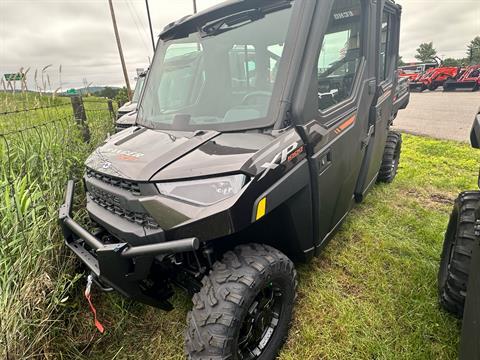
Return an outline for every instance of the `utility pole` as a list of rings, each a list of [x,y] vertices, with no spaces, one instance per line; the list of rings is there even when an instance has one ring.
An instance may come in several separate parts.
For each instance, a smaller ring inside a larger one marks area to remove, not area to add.
[[[197,5],[196,0],[193,0],[193,6],[194,12],[196,15],[197,11]]]
[[[153,32],[151,18],[149,8],[148,0],[145,0],[147,13],[148,17],[148,19],[150,30],[151,38],[153,49],[154,53],[155,51],[155,44]]]
[[[108,0],[109,2],[110,9],[116,40],[119,53],[121,62],[127,90],[129,101],[132,97],[132,93],[129,80],[125,62],[124,58],[118,30],[114,11],[112,0]]]

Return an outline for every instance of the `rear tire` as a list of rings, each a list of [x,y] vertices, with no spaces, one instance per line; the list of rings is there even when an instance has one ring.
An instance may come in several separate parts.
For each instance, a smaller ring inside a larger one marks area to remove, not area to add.
[[[451,83],[446,82],[443,86],[443,91],[446,92],[450,92],[454,91],[454,89],[452,85],[449,84]]]
[[[389,131],[381,165],[378,177],[376,182],[391,183],[395,179],[400,161],[401,150],[402,144],[402,136],[400,133],[393,131]]]
[[[297,278],[293,263],[289,258],[278,250],[266,245],[251,244],[239,246],[225,254],[222,260],[215,263],[209,275],[202,280],[203,287],[193,298],[193,308],[187,316],[188,325],[185,337],[185,350],[189,359],[250,359],[272,360],[276,357],[288,334],[296,292]]]
[[[436,91],[439,86],[436,84],[434,83],[436,82],[432,82],[428,87],[429,91]]]
[[[468,283],[471,259],[474,247],[478,243],[479,239],[475,232],[476,220],[476,211],[480,205],[480,191],[470,191],[461,193],[455,202],[446,233],[445,238],[438,277],[438,283],[439,299],[441,304],[444,309],[460,318],[464,315],[463,314]]]

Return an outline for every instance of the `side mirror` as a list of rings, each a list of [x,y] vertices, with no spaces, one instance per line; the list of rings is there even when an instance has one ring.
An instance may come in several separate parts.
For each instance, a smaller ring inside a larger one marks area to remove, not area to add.
[[[472,128],[471,132],[470,137],[471,144],[473,148],[480,149],[480,110],[479,108],[479,113],[476,115]]]

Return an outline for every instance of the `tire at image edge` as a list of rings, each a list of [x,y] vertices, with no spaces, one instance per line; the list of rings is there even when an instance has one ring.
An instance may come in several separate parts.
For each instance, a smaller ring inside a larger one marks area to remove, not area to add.
[[[460,194],[456,200],[450,218],[445,237],[438,276],[438,290],[440,303],[445,310],[460,318],[464,315],[463,314],[469,276],[471,258],[473,250],[479,239],[475,232],[476,218],[476,211],[480,205],[480,191],[468,191]]]

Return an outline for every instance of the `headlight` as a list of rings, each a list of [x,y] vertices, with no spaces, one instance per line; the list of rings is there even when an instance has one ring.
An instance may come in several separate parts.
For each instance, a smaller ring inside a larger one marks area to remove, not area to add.
[[[240,174],[228,176],[187,181],[183,181],[164,183],[157,183],[156,186],[162,195],[182,200],[196,204],[206,206],[228,198],[237,194],[241,189],[245,183],[246,179],[245,175]]]

